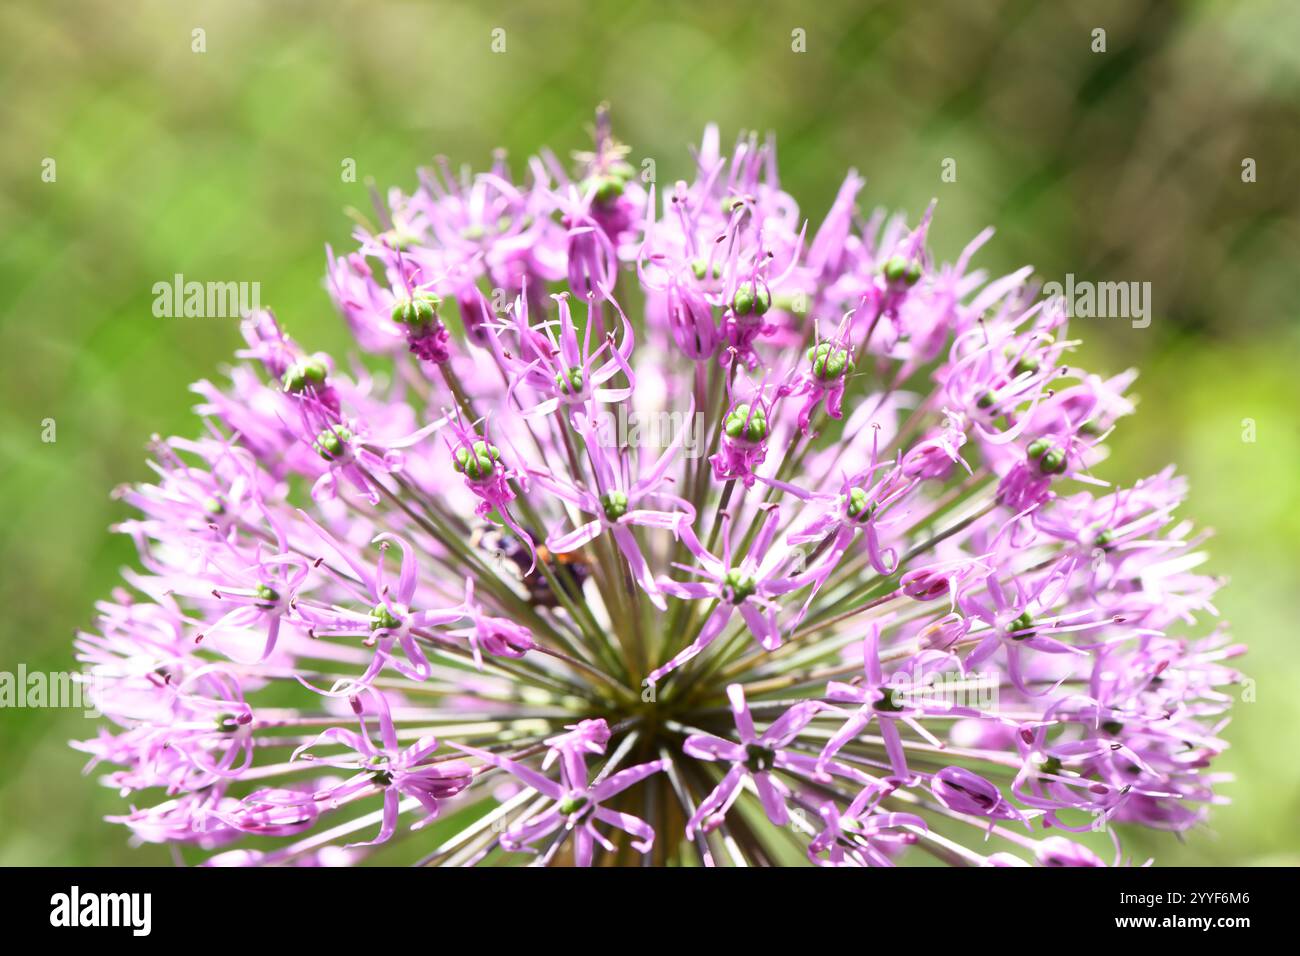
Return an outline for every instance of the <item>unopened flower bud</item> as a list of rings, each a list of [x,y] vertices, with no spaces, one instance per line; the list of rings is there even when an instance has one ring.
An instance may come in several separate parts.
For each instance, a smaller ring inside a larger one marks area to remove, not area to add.
[[[438,320],[438,309],[442,302],[438,296],[427,293],[421,293],[408,298],[399,299],[392,309],[391,318],[397,324],[416,330],[424,329]]]
[[[766,287],[753,282],[747,282],[740,285],[733,296],[732,303],[732,311],[739,316],[747,316],[751,314],[762,316],[771,308],[771,299],[770,294]]]

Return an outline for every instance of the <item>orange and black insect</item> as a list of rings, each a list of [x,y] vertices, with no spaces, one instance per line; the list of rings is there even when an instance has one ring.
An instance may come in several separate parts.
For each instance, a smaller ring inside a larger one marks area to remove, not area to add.
[[[590,567],[582,550],[558,554],[552,553],[543,543],[535,543],[537,566],[529,571],[534,562],[528,548],[518,537],[495,526],[488,526],[475,529],[472,542],[475,546],[500,556],[516,567],[521,582],[528,592],[530,603],[539,607],[557,607],[560,603],[540,565],[544,563],[551,575],[564,585],[571,594],[576,594],[590,575]],[[525,529],[535,542],[540,538],[530,529]]]

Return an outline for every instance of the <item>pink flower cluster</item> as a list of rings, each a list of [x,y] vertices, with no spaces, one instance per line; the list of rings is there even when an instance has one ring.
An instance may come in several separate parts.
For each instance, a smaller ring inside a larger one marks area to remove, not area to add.
[[[1239,648],[1211,623],[1216,580],[1198,573],[1202,535],[1176,513],[1186,488],[1171,468],[1125,487],[1100,476],[1109,433],[1132,409],[1129,373],[1103,378],[1074,366],[1066,313],[1039,295],[1028,268],[994,279],[971,265],[989,230],[944,265],[927,251],[933,207],[918,221],[858,210],[864,180],[851,172],[816,229],[779,183],[774,142],[743,134],[728,153],[710,126],[683,181],[651,183],[600,114],[593,147],[570,168],[545,151],[515,176],[502,156],[484,173],[425,170],[414,193],[390,192],[346,254],[328,253],[328,288],[358,347],[349,357],[307,352],[268,311],[247,316],[239,361],[221,382],[198,382],[200,437],[155,441],[152,482],[122,490],[140,560],[75,645],[105,722],[81,748],[131,807],[115,818],[139,841],[171,843],[184,862],[303,865],[396,860],[455,866],[510,859],[574,865],[641,863],[891,865],[922,852],[954,865],[1093,865],[1123,859],[1116,823],[1185,831],[1207,815]]]

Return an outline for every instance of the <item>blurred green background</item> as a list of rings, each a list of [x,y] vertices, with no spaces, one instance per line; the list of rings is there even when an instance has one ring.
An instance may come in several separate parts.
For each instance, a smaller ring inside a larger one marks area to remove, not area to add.
[[[918,211],[936,195],[935,250],[948,258],[987,223],[999,231],[977,261],[998,273],[1031,262],[1043,277],[1151,282],[1155,317],[1146,330],[1115,319],[1076,320],[1087,364],[1108,372],[1139,365],[1140,414],[1124,423],[1105,475],[1126,482],[1175,461],[1193,480],[1189,514],[1216,529],[1210,570],[1231,577],[1219,608],[1252,650],[1243,667],[1257,682],[1256,701],[1238,706],[1221,767],[1238,775],[1210,827],[1186,838],[1129,834],[1133,854],[1165,864],[1300,863],[1300,654],[1293,631],[1300,563],[1300,452],[1296,265],[1300,251],[1300,8],[1294,3],[997,2],[742,4],[648,2],[445,3],[59,2],[0,7],[0,131],[0,500],[0,670],[69,670],[72,636],[134,555],[128,541],[105,530],[126,513],[108,494],[116,484],[146,478],[144,444],[151,433],[194,434],[187,383],[215,373],[239,342],[235,319],[154,318],[151,285],[182,272],[188,279],[255,282],[298,340],[312,348],[342,349],[346,336],[321,287],[324,243],[347,244],[346,206],[367,207],[364,180],[412,187],[415,167],[437,154],[483,166],[499,144],[518,160],[545,143],[562,155],[585,146],[594,105],[606,99],[634,159],[655,158],[661,183],[688,173],[687,144],[713,119],[730,139],[740,127],[777,131],[784,183],[814,219],[824,213],[849,165],[869,178],[864,202]],[[94,729],[77,711],[0,710],[0,864],[166,863],[162,848],[128,848],[124,831],[101,822],[122,800],[78,774],[82,761],[65,743]],[[957,160],[957,182],[940,182],[943,159]],[[57,420],[57,442],[40,441],[45,418]],[[493,29],[505,29],[506,52],[491,52]],[[1242,182],[1243,159],[1256,161],[1257,182]],[[206,53],[192,52],[193,29],[205,30]],[[806,53],[792,51],[793,30],[806,30]],[[356,160],[358,183],[340,177],[347,158]],[[1243,442],[1243,419],[1254,420],[1257,441]],[[1106,52],[1092,51],[1096,28],[1106,30]],[[55,160],[56,181],[41,179],[46,159]]]

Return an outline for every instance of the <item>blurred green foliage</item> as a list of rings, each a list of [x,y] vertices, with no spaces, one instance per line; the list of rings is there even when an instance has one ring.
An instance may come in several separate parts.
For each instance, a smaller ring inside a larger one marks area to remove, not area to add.
[[[1108,372],[1139,365],[1140,414],[1122,424],[1105,475],[1126,482],[1174,461],[1193,481],[1188,514],[1216,529],[1209,569],[1232,578],[1219,607],[1253,652],[1244,660],[1257,700],[1239,705],[1220,767],[1237,775],[1209,828],[1187,837],[1130,833],[1133,854],[1162,863],[1300,862],[1300,763],[1292,758],[1300,709],[1300,658],[1292,632],[1300,542],[1296,271],[1300,242],[1300,8],[1293,3],[1027,2],[682,4],[677,2],[547,3],[61,2],[0,7],[0,122],[6,148],[0,153],[0,490],[7,518],[0,526],[0,670],[69,670],[72,636],[133,557],[129,541],[106,530],[126,512],[108,496],[114,485],[146,478],[144,445],[151,433],[194,434],[187,384],[217,374],[239,340],[235,320],[154,318],[151,286],[170,277],[261,282],[262,298],[309,347],[342,350],[347,339],[321,288],[324,243],[348,244],[347,207],[368,208],[365,182],[411,187],[415,168],[437,154],[483,166],[498,145],[517,161],[544,143],[563,153],[584,147],[594,105],[607,99],[634,159],[654,158],[660,182],[688,173],[687,145],[714,119],[728,138],[744,127],[778,132],[784,183],[815,219],[827,208],[849,165],[868,177],[865,201],[918,212],[937,195],[936,250],[949,258],[986,223],[999,229],[978,263],[999,272],[1031,262],[1043,277],[1151,281],[1156,313],[1149,329],[1112,319],[1078,320],[1086,364]],[[162,847],[128,848],[125,833],[100,819],[124,807],[117,793],[77,776],[82,760],[65,743],[95,730],[77,711],[3,710],[0,724],[0,864],[166,863]],[[943,159],[957,160],[957,182],[940,182]],[[491,52],[491,31],[505,29],[506,53]],[[1243,159],[1256,160],[1258,182],[1242,182]],[[362,182],[343,182],[341,164],[351,158]],[[43,419],[56,420],[57,442],[42,443]],[[193,29],[206,30],[206,53],[192,52]],[[806,30],[806,53],[792,51],[792,30]],[[1094,29],[1106,30],[1106,53],[1092,51]],[[57,181],[42,181],[44,160],[55,160]],[[1257,441],[1243,442],[1243,420],[1255,421]]]

